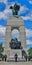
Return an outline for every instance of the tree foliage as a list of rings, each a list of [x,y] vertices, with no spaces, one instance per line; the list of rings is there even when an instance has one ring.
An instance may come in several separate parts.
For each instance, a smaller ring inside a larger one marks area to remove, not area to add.
[[[1,42],[0,44],[0,53],[4,51],[4,49]]]
[[[29,57],[32,58],[32,49],[31,47],[28,51]]]

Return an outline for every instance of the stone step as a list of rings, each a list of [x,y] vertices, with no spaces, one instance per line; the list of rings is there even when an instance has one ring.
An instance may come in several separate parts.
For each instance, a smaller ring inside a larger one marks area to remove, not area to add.
[[[20,61],[21,62],[22,61],[26,61],[24,57],[23,59],[19,57],[17,59],[18,63]],[[13,61],[15,61],[15,58],[11,57],[13,58],[10,58],[7,60],[8,62]]]

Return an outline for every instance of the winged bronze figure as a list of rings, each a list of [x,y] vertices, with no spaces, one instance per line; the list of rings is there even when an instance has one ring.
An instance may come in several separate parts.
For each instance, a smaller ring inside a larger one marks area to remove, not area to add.
[[[15,3],[14,6],[10,6],[10,9],[12,9],[12,14],[14,15],[18,15],[18,10],[19,12],[20,6],[19,5]]]

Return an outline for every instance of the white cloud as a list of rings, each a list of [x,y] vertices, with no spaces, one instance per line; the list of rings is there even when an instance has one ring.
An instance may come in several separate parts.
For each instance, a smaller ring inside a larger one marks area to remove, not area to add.
[[[19,14],[26,12],[28,10],[30,10],[24,5],[22,6],[20,6]]]
[[[5,35],[6,27],[5,27],[1,25],[0,26],[0,43],[3,43],[3,47],[5,44]]]
[[[32,0],[29,0],[29,3],[32,4]]]
[[[15,28],[12,32],[11,37],[13,38],[17,38],[19,42],[20,40],[20,34],[18,30],[16,29]]]
[[[9,16],[9,14],[12,15],[12,11],[8,9],[4,10],[6,11],[0,13],[0,19],[3,18],[3,19],[7,19]]]
[[[32,30],[31,29],[27,29],[26,27],[25,31],[26,29],[26,37],[29,37],[27,38],[32,37]]]
[[[0,39],[3,35],[4,38],[5,35],[6,27],[5,27],[1,25],[0,26]]]
[[[10,2],[10,6],[14,6],[15,2]]]
[[[29,29],[25,28],[26,34],[27,39],[28,38],[32,37],[32,29]],[[32,40],[28,39],[26,41],[27,46],[28,44],[32,44]]]
[[[12,15],[12,11],[9,9],[10,5],[9,6],[7,0],[1,0],[0,2],[4,2],[6,5],[6,9],[2,12],[0,12],[0,20],[2,18],[7,19],[9,16],[9,14]]]
[[[0,2],[8,3],[7,2],[7,0],[0,0]]]
[[[26,44],[29,45],[27,44],[32,44],[32,41],[30,40],[26,40]]]
[[[32,22],[32,10],[25,16],[20,16],[25,20],[31,20]]]
[[[5,17],[5,15],[2,11],[0,14],[0,19]]]
[[[1,25],[0,26],[0,44],[2,41],[4,47],[5,39],[5,35],[6,27],[5,27]]]
[[[31,20],[32,22],[32,16],[20,16],[24,19],[22,20]]]

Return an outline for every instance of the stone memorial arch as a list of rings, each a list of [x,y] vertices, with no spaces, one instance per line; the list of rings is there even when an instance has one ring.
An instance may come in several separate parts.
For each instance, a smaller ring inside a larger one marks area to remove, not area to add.
[[[9,47],[9,43],[11,40],[11,33],[13,29],[18,29],[20,33],[20,37],[21,45],[23,48],[24,49],[26,49],[26,35],[24,26],[24,22],[23,19],[16,14],[16,15],[11,16],[8,20],[7,23],[6,29],[5,42],[5,47],[4,52],[7,56],[9,60],[9,57],[13,57],[16,52],[20,57],[21,55],[21,49],[12,49]]]
[[[5,54],[9,54],[7,53],[11,54],[9,53],[12,52],[12,49],[10,49],[9,44],[9,43],[11,40],[11,35],[12,29],[18,29],[20,33],[20,37],[21,45],[24,49],[26,46],[26,35],[24,26],[24,22],[22,18],[20,17],[17,18],[13,16],[12,16],[8,19],[7,24],[6,30],[5,41]],[[10,52],[8,51],[10,50]]]

